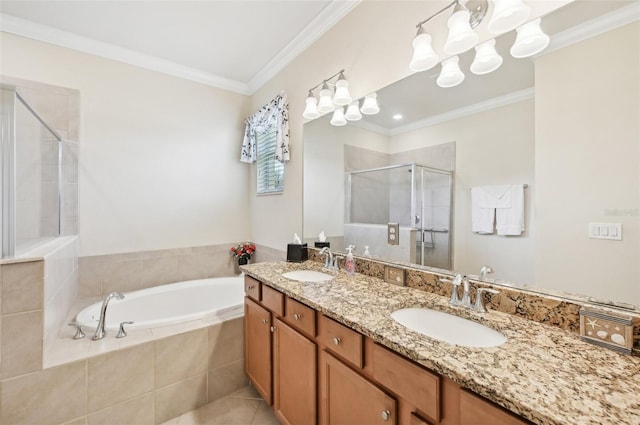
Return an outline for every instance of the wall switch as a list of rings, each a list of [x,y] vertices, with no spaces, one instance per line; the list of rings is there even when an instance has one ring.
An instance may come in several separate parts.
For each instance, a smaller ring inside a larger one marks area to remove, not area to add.
[[[391,245],[398,245],[399,243],[399,224],[397,223],[388,223],[387,236],[387,243]]]
[[[589,223],[589,238],[594,239],[617,240],[622,240],[622,223]]]

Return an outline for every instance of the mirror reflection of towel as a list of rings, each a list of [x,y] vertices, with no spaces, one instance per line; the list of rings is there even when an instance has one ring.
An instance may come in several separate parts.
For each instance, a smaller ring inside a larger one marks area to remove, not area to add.
[[[524,218],[524,185],[520,184],[521,185],[510,185],[510,198],[511,200],[509,208],[496,208],[496,227],[498,235],[521,235],[525,229]]]
[[[520,235],[524,230],[524,185],[500,185],[475,187],[471,188],[472,232],[482,234],[494,234],[494,222],[498,235]]]

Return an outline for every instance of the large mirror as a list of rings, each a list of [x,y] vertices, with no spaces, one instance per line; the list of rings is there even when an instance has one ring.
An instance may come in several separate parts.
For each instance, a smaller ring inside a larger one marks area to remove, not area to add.
[[[467,76],[461,85],[445,89],[435,85],[440,66],[414,75],[377,91],[380,113],[342,127],[330,126],[328,115],[304,124],[304,237],[312,245],[323,231],[334,250],[342,251],[346,245],[356,245],[356,254],[363,255],[366,245],[371,257],[477,275],[483,264],[493,268],[492,280],[578,299],[589,299],[640,309],[640,220],[640,26],[636,1],[575,1],[542,18],[542,27],[553,41],[544,53],[529,59],[512,59],[508,52],[516,36],[511,32],[496,38],[496,48],[505,60],[502,66],[491,74],[477,76],[469,72],[474,50],[461,54],[460,67]],[[509,224],[514,232],[478,232],[478,206],[479,192],[510,188],[512,217],[491,217],[493,225]],[[388,244],[387,223],[399,223],[398,245]]]

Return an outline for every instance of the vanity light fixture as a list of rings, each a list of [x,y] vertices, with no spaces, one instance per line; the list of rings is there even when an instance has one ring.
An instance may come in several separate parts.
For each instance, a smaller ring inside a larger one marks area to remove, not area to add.
[[[350,103],[344,116],[346,120],[351,121],[357,121],[363,118],[359,108],[359,101],[355,100]]]
[[[367,115],[372,115],[377,114],[380,110],[377,101],[377,93],[374,92],[365,96],[362,106],[360,109],[361,113]]]
[[[347,122],[344,115],[344,107],[340,106],[335,109],[331,120],[330,119],[330,124],[336,126],[343,126],[347,124]]]
[[[442,69],[436,83],[441,87],[452,87],[461,83],[465,77],[458,64],[458,55],[475,46],[475,57],[470,69],[474,74],[481,75],[495,71],[502,65],[503,59],[497,52],[495,46],[495,38],[477,45],[480,36],[473,29],[483,21],[488,9],[488,0],[454,0],[446,6],[416,25],[417,33],[412,43],[413,55],[408,68],[415,72],[425,71],[432,68],[438,63],[439,59],[432,46],[432,36],[425,31],[425,24],[437,16],[453,7],[453,12],[447,22],[449,30],[447,40],[443,47],[444,52],[450,56],[441,61]],[[525,24],[530,14],[530,8],[520,0],[493,0],[494,6],[488,29],[492,34],[500,34],[516,29],[517,38],[510,52],[514,58],[525,58],[538,53],[549,45],[549,36],[544,33],[540,27],[540,18]]]
[[[351,103],[352,99],[348,89],[348,82],[344,75],[344,70],[341,70],[331,76],[309,90],[305,108],[303,113],[303,117],[309,119],[314,119],[323,114],[333,111],[338,106],[343,106]],[[319,100],[315,98],[314,91],[320,87],[319,96]]]

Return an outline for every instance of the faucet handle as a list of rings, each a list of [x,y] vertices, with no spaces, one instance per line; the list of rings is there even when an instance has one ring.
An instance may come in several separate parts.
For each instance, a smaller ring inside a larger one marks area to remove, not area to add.
[[[122,338],[127,336],[127,334],[124,328],[124,325],[129,325],[135,323],[132,321],[125,321],[120,323],[119,331],[117,335],[116,334],[116,338]]]
[[[460,300],[458,291],[458,287],[462,284],[463,275],[459,273],[455,275],[454,280],[446,279],[438,279],[442,282],[449,283],[452,285],[452,289],[451,296],[449,302],[450,305],[460,305],[461,300]]]
[[[481,313],[487,312],[486,308],[484,304],[483,294],[485,293],[498,294],[500,291],[490,288],[477,288],[476,293],[476,299],[475,301],[474,310]]]
[[[68,323],[69,326],[73,326],[77,329],[73,337],[74,340],[79,339],[85,338],[85,334],[82,327],[83,325],[76,321]]]

